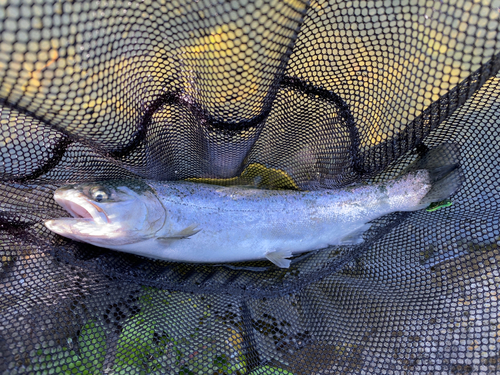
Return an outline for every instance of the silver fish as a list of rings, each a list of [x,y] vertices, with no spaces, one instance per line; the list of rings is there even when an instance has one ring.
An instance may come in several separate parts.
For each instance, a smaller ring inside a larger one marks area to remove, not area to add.
[[[370,227],[369,222],[392,212],[417,210],[427,207],[431,202],[445,199],[460,186],[459,169],[456,164],[436,163],[432,157],[417,163],[401,177],[383,184],[351,186],[344,189],[312,191],[267,190],[242,187],[224,187],[190,182],[126,181],[108,181],[64,186],[55,191],[54,198],[72,216],[45,221],[46,228],[62,236],[102,247],[158,259],[198,263],[209,262],[235,262],[262,259],[267,259],[280,267],[289,268],[290,257],[294,254],[325,248],[331,245],[356,244],[363,242],[362,234]],[[433,169],[418,168],[428,166]]]

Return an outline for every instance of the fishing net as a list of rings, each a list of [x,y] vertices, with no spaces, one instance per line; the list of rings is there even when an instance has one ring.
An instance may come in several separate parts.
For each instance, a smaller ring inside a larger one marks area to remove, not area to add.
[[[500,309],[496,296],[500,279],[499,179],[500,135],[500,3],[496,1],[322,1],[276,0],[122,1],[77,2],[13,0],[0,2],[0,177],[0,373],[5,374],[403,374],[495,374],[500,368]],[[239,184],[271,189],[321,189],[393,179],[424,152],[444,144],[454,145],[465,180],[451,200],[453,205],[430,212],[394,213],[374,221],[362,244],[326,248],[293,258],[290,269],[279,269],[269,262],[197,265],[159,261],[90,246],[58,236],[45,229],[44,220],[68,215],[53,199],[54,189],[67,183],[119,178],[192,181],[225,185]]]

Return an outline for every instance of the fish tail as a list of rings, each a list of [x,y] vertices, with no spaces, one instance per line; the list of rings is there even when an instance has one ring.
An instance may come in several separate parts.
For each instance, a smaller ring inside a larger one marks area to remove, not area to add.
[[[463,176],[459,161],[459,148],[457,144],[447,143],[436,147],[427,151],[406,169],[406,172],[411,172],[419,170],[428,170],[431,188],[427,194],[420,200],[419,208],[424,208],[433,203],[442,201],[448,198],[459,189],[463,181]]]

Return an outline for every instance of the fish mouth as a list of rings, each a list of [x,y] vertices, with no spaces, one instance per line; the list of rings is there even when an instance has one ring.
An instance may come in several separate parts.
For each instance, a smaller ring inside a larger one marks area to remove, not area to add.
[[[50,230],[62,236],[78,241],[91,243],[98,246],[101,245],[99,241],[105,231],[107,235],[103,237],[109,237],[113,231],[109,229],[110,219],[104,210],[96,204],[90,201],[81,192],[62,190],[57,190],[54,194],[55,201],[69,213],[72,217],[61,217],[45,221],[45,226]]]
[[[54,198],[58,204],[64,208],[74,219],[76,219],[95,222],[97,224],[109,224],[111,223],[109,218],[105,211],[95,203],[91,202],[86,198],[77,196],[71,196],[69,197],[58,195],[56,191]]]
[[[76,218],[93,219],[92,215],[89,212],[89,211],[82,206],[75,203],[69,200],[63,199],[59,199],[58,203],[73,217]]]

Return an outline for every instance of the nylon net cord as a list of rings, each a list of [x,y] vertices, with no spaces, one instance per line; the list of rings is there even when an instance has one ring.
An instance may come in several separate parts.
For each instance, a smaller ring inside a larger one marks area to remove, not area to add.
[[[495,374],[500,368],[499,254],[500,100],[500,1],[254,1],[136,2],[132,1],[66,2],[0,1],[0,374],[382,374]],[[451,197],[452,205],[432,212],[395,213],[375,220],[360,245],[329,247],[294,258],[290,269],[279,269],[268,262],[199,265],[158,261],[78,243],[53,234],[43,226],[45,220],[68,215],[53,199],[54,189],[70,182],[89,182],[110,179],[187,180],[225,185],[252,185],[263,188],[312,190],[386,181],[399,175],[423,152],[445,144],[455,144],[464,178],[461,188]]]

